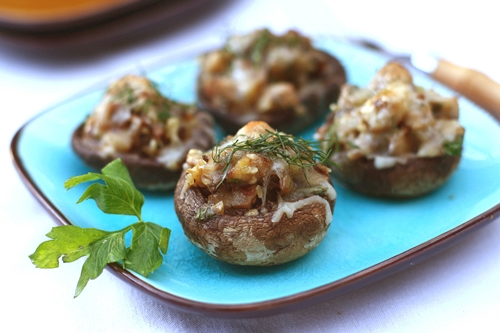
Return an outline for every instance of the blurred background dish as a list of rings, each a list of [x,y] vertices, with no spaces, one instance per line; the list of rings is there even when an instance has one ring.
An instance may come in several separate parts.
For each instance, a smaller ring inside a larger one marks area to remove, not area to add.
[[[158,0],[102,0],[98,1],[94,0],[38,0],[34,1],[30,0],[0,0],[0,27],[11,30],[26,32],[49,32],[62,30],[104,21],[110,18],[130,13],[158,2]]]
[[[38,1],[24,0],[0,0],[0,43],[6,46],[24,50],[52,50],[100,43],[127,37],[134,33],[143,33],[156,29],[158,25],[176,21],[176,17],[189,11],[193,11],[192,15],[210,12],[210,8],[218,6],[225,2],[219,2],[210,4],[205,0],[106,0],[102,1],[88,0],[42,0]]]

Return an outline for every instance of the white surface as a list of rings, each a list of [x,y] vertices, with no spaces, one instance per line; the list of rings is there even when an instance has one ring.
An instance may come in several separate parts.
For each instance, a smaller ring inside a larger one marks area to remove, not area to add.
[[[0,44],[0,99],[5,119],[1,123],[0,137],[5,153],[1,155],[3,188],[0,192],[0,215],[2,234],[0,249],[2,256],[0,332],[54,331],[58,332],[339,332],[496,332],[500,326],[500,224],[498,219],[452,248],[425,262],[363,289],[300,311],[264,318],[233,320],[214,319],[178,312],[160,304],[129,286],[106,271],[96,280],[91,282],[77,299],[72,298],[81,267],[80,263],[66,264],[55,270],[35,269],[28,257],[42,241],[46,240],[45,234],[55,225],[53,220],[22,184],[12,165],[8,151],[11,139],[17,129],[32,117],[50,106],[127,69],[134,69],[149,61],[195,45],[217,41],[232,31],[241,32],[265,25],[278,31],[293,27],[310,34],[350,34],[374,38],[402,51],[415,47],[482,71],[500,82],[500,67],[494,2],[447,5],[446,1],[422,1],[412,7],[397,1],[353,1],[338,3],[317,0],[301,1],[228,1],[218,10],[188,25],[166,26],[164,34],[159,33],[144,40],[134,40],[116,45],[109,44],[106,50],[89,50],[76,56],[69,54],[47,55],[10,49]]]

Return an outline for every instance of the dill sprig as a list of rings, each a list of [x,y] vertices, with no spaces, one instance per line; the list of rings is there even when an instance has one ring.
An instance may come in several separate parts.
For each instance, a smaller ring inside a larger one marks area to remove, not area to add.
[[[250,58],[254,64],[258,65],[262,64],[263,59],[264,51],[269,44],[270,44],[273,39],[271,33],[267,30],[263,30],[257,39],[252,49],[250,54]]]
[[[238,152],[262,154],[269,158],[275,158],[283,160],[290,166],[294,166],[306,176],[306,169],[329,162],[330,150],[324,151],[315,147],[319,148],[319,142],[307,140],[300,138],[295,138],[294,136],[274,131],[266,130],[266,133],[259,135],[259,137],[242,140],[236,139],[231,144],[221,147],[217,145],[212,152],[212,158],[215,163],[223,163],[223,176],[217,187],[220,186],[225,179],[233,158]]]
[[[330,124],[323,135],[323,139],[320,144],[320,146],[324,152],[329,150],[333,152],[333,154],[334,154],[338,153],[340,149],[340,145],[339,138],[337,132],[337,126],[333,124]]]
[[[121,101],[126,104],[132,104],[136,99],[133,88],[127,83],[118,91],[118,92],[116,96],[117,100]]]
[[[307,39],[297,34],[291,33],[287,33],[281,36],[277,36],[273,34],[267,29],[263,29],[258,36],[255,41],[250,51],[250,60],[256,65],[261,65],[264,60],[266,50],[271,47],[283,45],[290,48],[304,47],[308,48]]]
[[[142,103],[139,104],[139,98],[132,86],[128,83],[125,83],[116,94],[116,99],[128,106],[134,106],[136,111],[138,112],[145,113],[152,111],[156,112],[160,121],[164,121],[169,118],[173,107],[176,103],[164,96],[162,94],[159,89],[159,85],[155,82],[150,80],[149,83],[156,93],[156,95],[151,96]],[[186,106],[181,105],[182,109]],[[139,105],[133,105],[138,103]]]

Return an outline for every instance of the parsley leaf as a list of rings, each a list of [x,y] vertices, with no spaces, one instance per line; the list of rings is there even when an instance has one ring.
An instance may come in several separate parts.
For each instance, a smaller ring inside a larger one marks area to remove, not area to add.
[[[120,159],[116,159],[105,166],[102,170],[102,174],[94,173],[89,173],[84,175],[72,177],[64,183],[65,189],[70,189],[79,184],[91,181],[95,181],[100,179],[104,181],[107,186],[100,183],[94,183],[87,188],[77,203],[80,203],[88,199],[94,199],[97,205],[104,213],[111,214],[134,215],[141,221],[141,209],[144,203],[144,196],[135,187],[126,168],[123,164]]]
[[[132,226],[134,234],[131,247],[128,249],[125,262],[125,266],[134,271],[146,277],[153,271],[157,269],[161,265],[163,258],[158,249],[164,254],[166,254],[170,234],[170,230],[162,227],[153,223],[148,222],[146,223],[137,223]]]
[[[89,256],[83,265],[81,274],[76,288],[75,297],[77,297],[83,290],[90,279],[96,279],[102,272],[108,263],[116,262],[125,258],[126,256],[124,237],[125,232],[121,231],[117,232],[106,233],[104,236],[97,239],[89,245]]]
[[[81,274],[75,292],[75,298],[83,291],[89,280],[98,278],[108,263],[121,262],[124,268],[130,269],[146,277],[160,266],[167,251],[171,230],[151,222],[143,222],[141,218],[141,210],[144,203],[144,196],[135,187],[126,168],[120,159],[116,159],[102,169],[102,174],[94,173],[72,177],[63,184],[68,189],[85,182],[93,182],[84,192],[77,203],[90,199],[94,199],[97,205],[104,213],[113,214],[130,215],[138,218],[138,222],[131,224],[120,230],[111,232],[92,228],[81,228],[77,226],[70,225],[55,227],[46,235],[51,239],[40,244],[34,253],[29,257],[37,268],[59,268],[59,258],[65,263],[72,262],[82,257],[87,256],[82,268]],[[125,236],[128,232],[132,232],[131,246],[127,248],[125,241]],[[105,184],[94,182],[103,180]]]
[[[64,226],[54,227],[46,236],[53,239],[52,241],[47,241],[39,245],[35,253],[30,256],[30,257],[35,265],[40,268],[55,268],[59,267],[59,263],[58,258],[62,256],[62,262],[72,262],[90,253],[88,246],[101,237],[105,236],[107,232],[95,229],[85,229],[75,226],[67,225],[69,226]]]

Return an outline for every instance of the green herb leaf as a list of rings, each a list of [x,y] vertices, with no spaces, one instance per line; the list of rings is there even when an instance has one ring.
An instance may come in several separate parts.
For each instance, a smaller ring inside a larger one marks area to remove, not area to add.
[[[216,215],[215,213],[209,204],[204,204],[198,209],[196,213],[195,220],[200,221],[206,221],[210,219]]]
[[[37,268],[55,268],[59,267],[59,263],[58,259],[62,256],[63,262],[72,262],[90,253],[89,245],[96,240],[105,236],[107,232],[95,229],[85,229],[75,226],[61,226],[57,227],[54,227],[46,236],[52,239],[52,240],[41,243],[34,254],[30,255],[30,258]]]
[[[47,235],[51,240],[41,243],[33,254],[29,256],[35,266],[39,268],[58,268],[60,257],[64,263],[72,262],[84,256],[88,256],[83,265],[80,277],[75,292],[75,298],[82,292],[89,280],[98,278],[108,263],[123,262],[124,266],[146,277],[160,266],[163,260],[162,254],[166,254],[169,242],[170,230],[154,223],[141,221],[141,211],[144,201],[144,197],[135,187],[125,166],[118,158],[102,169],[102,174],[94,173],[73,177],[64,183],[67,190],[82,183],[103,180],[106,185],[99,183],[91,184],[80,198],[78,203],[88,199],[94,199],[99,207],[104,213],[130,215],[135,216],[140,220],[120,230],[110,232],[92,228],[81,228],[77,226],[68,225],[53,228]],[[125,235],[132,231],[132,244],[128,249],[125,243]]]
[[[120,231],[107,233],[104,236],[97,239],[89,245],[89,255],[83,266],[74,297],[77,297],[84,289],[90,279],[96,279],[102,272],[108,263],[117,262],[126,258],[126,254],[124,238],[125,234],[128,230],[127,228]]]
[[[272,39],[272,36],[270,32],[266,29],[264,29],[260,34],[255,42],[255,43],[251,51],[250,58],[254,64],[260,65],[262,62],[264,51]]]
[[[456,140],[451,142],[444,142],[443,144],[443,148],[445,152],[446,155],[455,156],[460,156],[460,155],[462,151],[463,142],[463,138],[460,138]]]
[[[284,160],[288,165],[292,165],[297,167],[303,171],[306,169],[322,163],[328,163],[328,158],[331,152],[318,149],[319,143],[315,141],[305,140],[301,138],[296,138],[291,135],[285,134],[275,130],[262,134],[255,138],[251,138],[247,140],[236,140],[230,144],[222,147],[216,146],[212,152],[212,157],[215,163],[224,163],[223,172],[223,177],[219,185],[225,180],[233,156],[239,151],[250,153],[259,153],[271,158],[278,158]]]
[[[169,233],[162,233],[162,227],[152,223],[146,222],[148,223],[137,223],[132,226],[134,232],[131,246],[128,250],[124,266],[146,277],[160,266],[163,260],[161,253],[167,253]]]
[[[144,196],[135,187],[126,168],[123,164],[120,159],[116,159],[102,169],[102,174],[93,173],[89,173],[85,175],[77,176],[71,178],[64,183],[65,189],[70,189],[82,183],[99,180],[103,180],[106,184],[106,186],[100,183],[95,183],[89,186],[76,203],[80,203],[88,199],[94,199],[97,205],[104,213],[111,214],[133,215],[138,217],[141,222],[141,210],[144,203]]]

